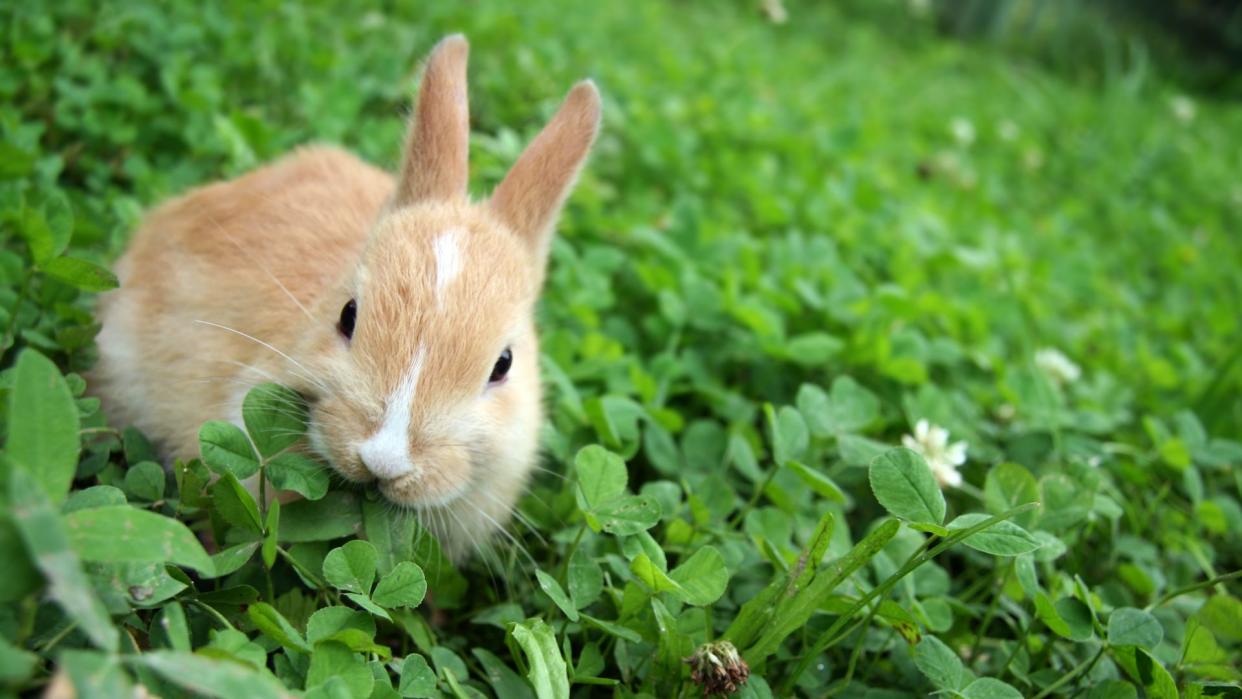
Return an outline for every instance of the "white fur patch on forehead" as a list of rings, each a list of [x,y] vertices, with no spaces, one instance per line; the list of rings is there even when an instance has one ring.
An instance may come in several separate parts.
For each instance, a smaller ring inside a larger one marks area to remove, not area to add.
[[[359,446],[358,454],[365,466],[372,474],[381,479],[392,479],[413,473],[417,470],[410,455],[410,437],[411,407],[413,402],[415,389],[425,361],[426,349],[420,345],[416,351],[411,365],[388,399],[383,422],[378,430]]]
[[[440,300],[446,287],[452,283],[460,273],[462,268],[462,258],[461,245],[466,232],[460,228],[451,228],[438,235],[433,242],[433,255],[435,267],[435,294],[438,302]]]

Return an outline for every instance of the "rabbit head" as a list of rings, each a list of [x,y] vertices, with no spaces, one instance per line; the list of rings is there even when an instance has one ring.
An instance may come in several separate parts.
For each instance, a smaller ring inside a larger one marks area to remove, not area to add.
[[[303,339],[303,352],[332,391],[307,389],[311,407],[311,446],[348,480],[376,482],[381,493],[398,505],[443,510],[450,526],[476,538],[506,519],[535,462],[541,413],[538,343],[533,318],[556,219],[596,136],[600,118],[600,96],[591,81],[576,84],[555,116],[526,150],[487,201],[471,202],[467,193],[469,121],[466,82],[467,42],[458,35],[443,39],[432,52],[422,80],[395,190],[375,222],[355,269],[311,310],[320,326]]]

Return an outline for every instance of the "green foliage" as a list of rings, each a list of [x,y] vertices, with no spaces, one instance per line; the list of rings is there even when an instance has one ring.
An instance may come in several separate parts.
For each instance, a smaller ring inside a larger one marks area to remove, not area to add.
[[[616,3],[439,4],[99,3],[0,3],[0,561],[0,694],[39,694],[50,682],[70,682],[82,697],[132,696],[137,685],[160,697],[699,697],[684,659],[730,644],[752,672],[738,696],[1220,696],[1241,679],[1242,361],[1237,340],[1242,108],[1188,98],[1153,73],[1101,71],[1090,90],[977,45],[943,39],[913,2],[788,4],[789,23],[771,24],[746,4]],[[394,164],[420,56],[450,30],[470,36],[474,193],[492,188],[574,79],[593,75],[606,97],[606,120],[597,150],[560,224],[539,315],[546,392],[543,467],[504,533],[455,565],[416,516],[338,478],[303,449],[307,408],[292,390],[261,384],[244,397],[239,424],[215,420],[200,427],[200,458],[165,464],[147,435],[106,419],[87,379],[95,354],[94,294],[117,283],[108,268],[146,208],[193,185],[238,174],[307,141],[337,141],[381,165]]]

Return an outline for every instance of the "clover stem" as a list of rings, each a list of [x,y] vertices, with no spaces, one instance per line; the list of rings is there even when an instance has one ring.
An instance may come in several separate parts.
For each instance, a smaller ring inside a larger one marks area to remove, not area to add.
[[[991,623],[995,617],[996,612],[1002,595],[994,591],[992,600],[985,614],[982,622],[971,646],[969,662],[972,668],[977,661],[979,648]],[[987,577],[987,588],[994,587],[996,580],[996,574],[1001,566],[995,566]]]
[[[1089,671],[1095,664],[1103,654],[1107,648],[1107,644],[1102,644],[1100,648],[1094,656],[1076,666],[1042,691],[1036,695],[1034,699],[1042,699],[1048,696],[1067,683],[1085,672]]]
[[[1242,568],[1229,573],[1221,574],[1207,580],[1198,582],[1172,591],[1168,593],[1155,602],[1148,606],[1147,611],[1163,605],[1179,596],[1193,592],[1225,582],[1242,576]]]

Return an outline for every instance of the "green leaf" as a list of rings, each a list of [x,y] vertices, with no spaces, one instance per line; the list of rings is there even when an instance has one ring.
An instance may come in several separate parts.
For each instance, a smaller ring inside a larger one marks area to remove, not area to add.
[[[279,499],[273,499],[269,505],[266,520],[264,526],[261,554],[265,567],[269,569],[273,567],[277,555],[279,527],[281,504]]]
[[[61,512],[65,514],[80,510],[113,505],[122,505],[127,504],[125,493],[118,488],[104,485],[99,485],[80,490],[72,491],[61,507]]]
[[[887,444],[856,435],[846,434],[838,437],[838,448],[842,461],[851,466],[864,467],[869,465],[889,448]]]
[[[1043,510],[1039,528],[1057,532],[1073,527],[1086,520],[1094,502],[1094,492],[1064,474],[1055,473],[1046,475],[1039,481]]]
[[[1124,607],[1113,610],[1109,618],[1107,630],[1109,644],[1114,646],[1133,645],[1150,650],[1155,648],[1163,640],[1164,632],[1158,620],[1148,612],[1134,608]]]
[[[806,423],[801,414],[794,407],[784,406],[774,410],[771,405],[765,405],[764,409],[767,420],[770,439],[773,447],[773,455],[776,462],[782,465],[802,458],[809,446],[809,433]]]
[[[76,699],[112,699],[135,696],[132,684],[122,669],[119,656],[95,651],[71,649],[59,653],[56,665],[66,673],[76,692]]]
[[[1236,597],[1226,594],[1215,594],[1207,599],[1195,615],[1202,624],[1223,640],[1230,643],[1242,642],[1242,602]]]
[[[1015,688],[1003,681],[988,677],[984,677],[975,680],[962,691],[962,696],[966,699],[1023,699],[1023,694]]]
[[[1034,551],[1040,547],[1040,542],[1026,530],[1010,521],[998,521],[986,529],[966,537],[961,543],[971,548],[997,556],[1013,556]],[[969,513],[958,516],[946,526],[950,532],[968,529],[989,519],[989,515],[978,513]]]
[[[1094,634],[1090,610],[1079,600],[1068,597],[1057,600],[1055,605],[1046,593],[1040,592],[1035,596],[1036,616],[1058,635],[1076,642],[1081,642],[1091,639]]]
[[[119,284],[117,277],[109,270],[89,261],[72,257],[56,257],[40,265],[40,269],[46,274],[79,289],[90,292],[99,292],[117,288]]]
[[[323,682],[308,690],[303,695],[304,699],[362,699],[354,694],[348,683],[342,676],[329,676]]]
[[[540,699],[569,699],[569,684],[566,664],[558,646],[552,629],[540,619],[532,619],[512,626],[509,633],[522,649],[527,661],[528,672],[526,676]]]
[[[0,180],[7,179],[16,179],[25,177],[30,173],[35,159],[33,154],[12,143],[0,141]],[[20,208],[21,202],[17,201],[8,204],[15,209]]]
[[[671,571],[668,576],[680,585],[680,591],[675,593],[687,603],[696,606],[710,605],[719,599],[727,587],[729,579],[729,572],[720,553],[713,546],[704,546],[696,551],[693,555]]]
[[[844,504],[847,500],[844,493],[831,478],[817,470],[796,461],[788,461],[784,465],[789,468],[809,487],[818,494],[831,501]]]
[[[122,437],[124,457],[127,463],[136,464],[145,461],[159,461],[158,454],[154,447],[142,432],[133,427],[128,427],[123,432]]]
[[[74,226],[74,215],[68,198],[63,191],[53,190],[47,194],[40,208],[43,218],[52,234],[54,241],[54,255],[61,255],[71,242]]]
[[[253,387],[243,399],[242,414],[247,433],[263,457],[270,458],[298,442],[305,433],[308,414],[305,402],[300,395],[288,388],[275,384],[268,383]]]
[[[913,523],[940,525],[943,521],[946,509],[945,500],[930,469],[921,455],[907,448],[899,447],[888,450],[871,464],[869,474],[871,487],[878,501],[894,516]]]
[[[374,618],[367,614],[344,606],[332,606],[319,609],[311,615],[307,622],[306,638],[312,644],[325,640],[343,630],[357,630],[362,632],[368,637],[373,638],[376,632],[376,627]]]
[[[320,686],[335,677],[340,677],[349,689],[350,695],[356,699],[366,699],[371,693],[375,679],[366,663],[345,645],[335,641],[324,641],[316,644],[307,672],[306,685],[308,689]]]
[[[275,608],[265,602],[259,602],[249,606],[247,614],[252,623],[263,633],[287,649],[307,653],[311,653],[311,648],[298,630]]]
[[[935,636],[926,636],[915,646],[914,661],[916,666],[938,689],[956,691],[964,689],[973,679],[973,675],[964,666],[957,654]]]
[[[159,500],[163,497],[166,483],[164,468],[156,463],[145,461],[130,467],[126,472],[124,480],[124,486],[125,492],[137,499],[152,502]]]
[[[506,699],[535,699],[530,686],[515,672],[498,657],[483,647],[475,647],[471,652],[483,667],[485,672],[484,676],[494,691],[496,696]]]
[[[441,678],[447,679],[451,677],[463,680],[468,677],[469,671],[463,659],[452,650],[446,647],[438,645],[431,648],[429,652],[433,666]]]
[[[654,593],[670,591],[681,591],[680,585],[669,577],[660,567],[655,564],[647,554],[643,552],[636,555],[630,565],[630,569],[645,586]]]
[[[35,654],[21,649],[12,645],[6,638],[0,635],[0,683],[8,685],[15,685],[26,681],[33,673],[40,660]]]
[[[375,576],[378,555],[374,547],[368,542],[361,540],[353,540],[329,552],[323,561],[323,573],[327,582],[341,590],[369,595]]]
[[[271,484],[279,490],[296,492],[309,500],[319,500],[326,495],[330,482],[330,474],[326,466],[304,455],[291,452],[286,452],[271,458],[265,466],[265,474]]]
[[[659,522],[661,515],[660,503],[654,498],[646,496],[625,496],[609,502],[595,509],[594,514],[599,526],[592,526],[597,531],[602,531],[619,536],[629,536],[649,529]]]
[[[175,601],[171,601],[164,606],[156,616],[155,623],[164,635],[168,642],[168,646],[171,650],[190,652],[191,648],[190,632],[184,610],[181,604]]]
[[[246,435],[241,429],[228,422],[215,420],[204,423],[199,430],[200,449],[203,462],[218,474],[230,473],[238,480],[244,480],[258,472],[260,465],[258,456]]]
[[[376,586],[372,597],[373,601],[382,606],[391,608],[402,607],[417,607],[423,600],[427,590],[427,583],[423,570],[413,562],[403,561],[395,566],[390,573],[382,577]]]
[[[1182,664],[1200,669],[1208,669],[1212,666],[1229,666],[1231,658],[1230,653],[1221,647],[1214,633],[1208,628],[1200,623],[1197,616],[1191,618],[1187,624],[1182,643]]]
[[[984,491],[984,501],[988,511],[994,514],[1000,514],[1023,504],[1039,501],[1039,487],[1033,475],[1024,467],[1015,463],[1003,462],[992,467],[986,476]],[[1035,523],[1039,514],[1037,510],[1031,510],[1017,515],[1010,521],[1024,528],[1029,528]]]
[[[639,633],[623,625],[609,621],[596,618],[584,613],[580,612],[580,616],[587,624],[615,637],[634,643],[640,643],[643,639]]]
[[[31,257],[36,265],[42,265],[63,253],[69,242],[71,231],[47,219],[44,212],[38,209],[27,207],[22,212],[20,230],[30,249]]]
[[[220,699],[234,699],[239,696],[251,699],[285,699],[289,694],[277,681],[264,671],[256,670],[241,663],[205,657],[200,655],[175,651],[153,651],[131,656],[123,656],[128,664],[152,670],[173,684],[199,694]]]
[[[849,376],[839,376],[833,383],[830,394],[826,394],[820,387],[805,383],[799,390],[796,402],[813,434],[823,437],[859,432],[873,423],[879,416],[879,401],[874,395]]]
[[[400,680],[398,690],[402,697],[419,698],[430,698],[439,696],[436,675],[422,655],[415,653],[406,657],[401,665]]]
[[[1137,688],[1131,683],[1121,680],[1104,680],[1093,684],[1087,692],[1084,699],[1138,699]]]
[[[236,545],[220,551],[212,556],[212,561],[214,568],[214,575],[209,577],[222,577],[237,571],[250,560],[254,553],[260,547],[260,542],[253,541]]]
[[[386,574],[402,561],[412,560],[414,556],[414,542],[420,531],[416,517],[412,512],[393,507],[385,501],[363,501],[363,516],[366,539],[374,545],[378,554],[377,569],[382,574]]]
[[[574,465],[578,478],[583,510],[593,510],[620,497],[624,493],[628,478],[625,464],[621,457],[597,445],[589,445],[581,449],[574,458]]]
[[[26,349],[19,355],[15,365],[8,412],[8,437],[5,449],[8,458],[31,473],[44,490],[53,505],[63,501],[72,483],[80,452],[79,415],[71,393],[61,373],[50,360],[32,349]]]
[[[211,498],[216,514],[231,525],[259,534],[264,531],[260,513],[254,498],[232,473],[226,472],[210,488]]]
[[[541,589],[570,620],[576,622],[580,618],[577,609],[555,578],[541,570],[536,569],[535,574]]]
[[[0,603],[16,602],[42,586],[43,579],[33,562],[33,553],[29,555],[14,517],[14,512],[6,505],[0,507],[0,561],[4,561],[4,573],[0,575]]]
[[[1021,554],[1014,559],[1014,573],[1023,591],[1027,598],[1033,598],[1041,589],[1035,567],[1034,558],[1031,554]]]
[[[295,542],[324,541],[358,534],[361,530],[361,509],[359,499],[351,493],[343,491],[329,492],[325,497],[317,501],[304,500],[291,503],[282,508],[280,534],[280,541]]]
[[[1178,699],[1179,695],[1175,681],[1167,670],[1145,650],[1136,646],[1121,646],[1110,649],[1117,664],[1122,667],[1130,678],[1145,690],[1146,696],[1152,699]]]
[[[149,511],[137,509],[126,505],[102,507],[74,512],[64,516],[65,526],[72,546],[83,560],[111,563],[126,562],[170,562],[193,568],[209,576],[215,571],[212,560],[189,528],[181,522]]]
[[[583,609],[595,601],[603,591],[603,572],[598,564],[583,548],[577,548],[571,558],[567,573],[567,585],[570,597],[576,609]]]
[[[845,341],[823,332],[812,332],[792,337],[787,341],[785,349],[786,356],[792,361],[801,365],[809,367],[821,365],[825,363],[844,349]]]

